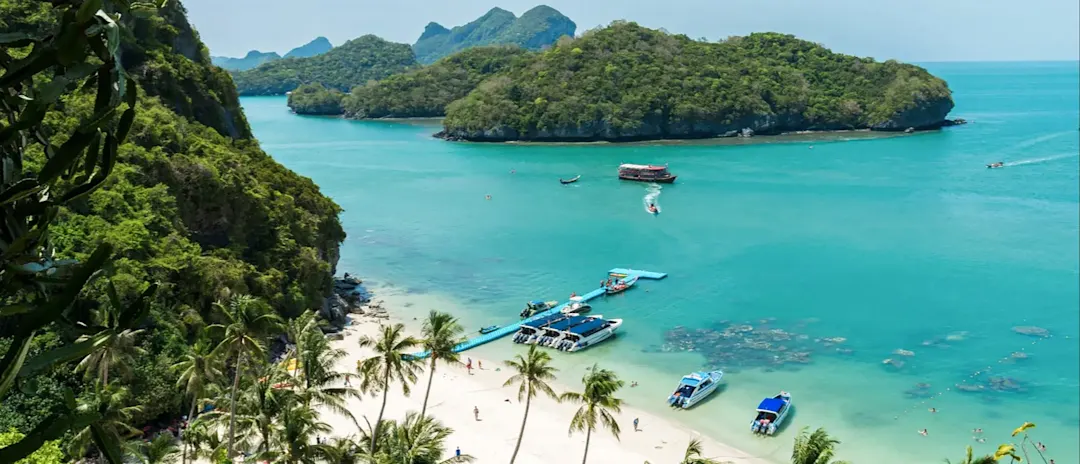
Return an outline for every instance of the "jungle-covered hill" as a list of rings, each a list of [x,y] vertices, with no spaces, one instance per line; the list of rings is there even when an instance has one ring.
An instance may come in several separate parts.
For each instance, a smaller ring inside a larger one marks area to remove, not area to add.
[[[58,256],[82,259],[100,243],[111,243],[116,250],[110,268],[121,300],[129,301],[151,282],[160,282],[148,319],[142,326],[128,376],[118,373],[116,382],[130,388],[133,403],[144,406],[129,422],[137,427],[156,417],[179,417],[181,411],[176,372],[170,368],[211,320],[212,303],[227,293],[247,293],[265,301],[286,318],[320,307],[332,288],[332,273],[345,235],[337,217],[342,209],[323,194],[311,180],[291,172],[263,152],[252,137],[229,73],[212,65],[207,50],[187,20],[181,1],[170,0],[158,14],[128,17],[121,62],[141,88],[136,118],[126,142],[119,147],[118,163],[104,186],[63,210],[50,232]],[[24,433],[60,407],[62,387],[72,387],[79,396],[91,385],[75,372],[73,363],[35,377],[40,393],[11,392],[0,406],[0,430],[17,429]],[[33,0],[0,0],[0,34],[14,31],[44,33],[56,19],[48,2]],[[93,112],[94,88],[64,98],[62,111],[49,114],[45,123],[55,134],[69,133]],[[70,344],[76,333],[50,332],[35,337],[30,356],[65,342]],[[81,305],[107,300],[100,285],[88,289]],[[0,326],[0,348],[6,349],[13,327]],[[40,166],[44,154],[30,151],[28,163]]]
[[[594,30],[577,39],[560,40],[556,46],[535,55],[527,65],[512,67],[487,79],[466,97],[449,105],[441,137],[478,141],[536,140],[541,141],[614,141],[671,138],[698,138],[734,135],[748,128],[762,134],[788,131],[858,129],[895,130],[935,128],[943,125],[953,103],[947,83],[917,66],[891,61],[882,62],[832,52],[821,45],[776,33],[758,33],[714,43],[702,42],[625,22],[616,22],[606,28]]]

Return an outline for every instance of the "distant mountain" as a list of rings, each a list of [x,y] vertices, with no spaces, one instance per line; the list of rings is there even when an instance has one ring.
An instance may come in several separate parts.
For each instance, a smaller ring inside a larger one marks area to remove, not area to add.
[[[370,80],[379,80],[414,66],[416,62],[409,45],[389,42],[373,35],[367,35],[347,42],[320,55],[304,58],[288,58],[268,62],[254,69],[233,73],[233,78],[240,95],[281,95],[291,91],[303,84],[318,83],[326,87],[348,92],[352,87],[366,83]]]
[[[254,68],[263,63],[270,61],[281,59],[281,56],[274,52],[268,52],[266,53],[255,50],[248,52],[246,56],[242,58],[236,58],[215,56],[211,57],[212,64],[230,71],[241,71]]]
[[[333,47],[327,38],[320,36],[305,45],[295,48],[286,53],[284,57],[289,58],[293,57],[298,58],[313,57],[327,52],[333,48]]]
[[[419,63],[429,64],[453,53],[471,47],[487,45],[515,45],[531,50],[538,50],[553,44],[563,35],[574,36],[577,24],[556,10],[545,5],[540,5],[526,12],[519,18],[510,12],[499,8],[494,8],[479,18],[465,25],[448,29],[437,23],[429,23],[420,37],[412,47]]]

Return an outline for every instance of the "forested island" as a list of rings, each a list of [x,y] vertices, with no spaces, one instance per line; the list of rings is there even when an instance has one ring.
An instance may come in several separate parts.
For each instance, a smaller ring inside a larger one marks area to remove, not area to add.
[[[364,35],[316,56],[295,58],[286,58],[265,63],[253,69],[234,73],[233,79],[240,95],[283,95],[304,84],[315,83],[342,91],[349,91],[352,87],[374,80],[381,79],[406,70],[417,64],[410,46],[387,41],[373,35]]]
[[[254,68],[266,62],[277,60],[282,58],[275,52],[261,52],[257,50],[251,50],[243,58],[237,58],[218,56],[211,56],[212,64],[230,71],[242,71]]]
[[[578,39],[560,41],[557,46],[536,55],[527,65],[513,68],[489,78],[466,97],[449,105],[440,137],[455,140],[484,141],[624,141],[671,138],[705,138],[749,133],[770,134],[792,131],[868,129],[890,131],[929,129],[947,124],[945,118],[954,105],[947,83],[917,66],[890,61],[882,62],[835,53],[820,45],[780,33],[758,33],[714,43],[695,41],[683,35],[673,35],[627,22],[617,22],[603,29],[591,31]]]

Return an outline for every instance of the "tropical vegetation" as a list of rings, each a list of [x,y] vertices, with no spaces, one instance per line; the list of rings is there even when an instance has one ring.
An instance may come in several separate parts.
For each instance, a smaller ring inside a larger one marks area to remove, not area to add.
[[[538,349],[536,345],[532,345],[524,356],[519,354],[512,360],[504,361],[505,365],[516,374],[506,380],[503,387],[518,385],[517,401],[525,400],[525,407],[522,419],[522,423],[510,462],[514,463],[519,452],[524,434],[532,399],[536,397],[541,393],[554,400],[559,401],[559,397],[548,383],[555,380],[556,368],[550,365],[551,359],[547,353]]]
[[[599,428],[608,429],[617,440],[621,431],[614,414],[621,413],[622,400],[614,396],[617,391],[624,386],[625,382],[619,379],[614,372],[606,369],[600,369],[595,363],[582,380],[584,387],[584,392],[564,392],[558,399],[563,402],[575,403],[581,405],[572,418],[569,430],[570,434],[577,432],[585,432],[586,438],[582,460],[583,464],[587,462],[589,445],[593,431]]]
[[[341,105],[347,117],[359,119],[371,118],[440,117],[445,115],[446,106],[452,102],[464,97],[488,77],[504,70],[523,60],[529,52],[517,46],[488,46],[473,48],[451,55],[425,67],[394,75],[382,80],[355,88],[345,97]]]
[[[567,36],[573,37],[576,30],[576,24],[556,10],[545,5],[540,5],[527,11],[519,19],[511,12],[495,7],[479,18],[467,24],[448,29],[437,23],[429,23],[420,37],[412,47],[419,63],[430,64],[444,57],[459,51],[478,46],[495,45],[512,45],[531,50],[539,50],[555,43],[560,37]]]
[[[731,135],[746,127],[764,133],[792,130],[822,130],[868,128],[898,130],[939,126],[953,105],[947,83],[917,66],[890,61],[882,62],[835,53],[817,44],[779,33],[758,33],[711,43],[650,29],[628,22],[616,22],[606,28],[590,31],[575,39],[563,38],[553,47],[538,54],[526,66],[516,66],[485,81],[466,97],[448,106],[444,127],[450,136],[474,140],[543,139],[578,140],[604,140]]]
[[[212,56],[211,60],[214,65],[229,71],[242,71],[254,68],[266,62],[283,58],[275,52],[261,52],[257,50],[251,50],[243,58],[237,58],[217,56]]]
[[[302,58],[316,56],[327,52],[333,48],[332,45],[326,37],[320,36],[301,46],[292,49],[283,56],[286,58]]]
[[[287,100],[287,106],[297,114],[318,115],[339,115],[343,113],[342,101],[346,94],[334,88],[328,88],[318,83],[302,84],[289,94]]]
[[[286,58],[265,63],[253,69],[234,73],[233,78],[240,95],[283,95],[305,84],[317,83],[344,92],[355,86],[387,77],[416,65],[416,61],[409,45],[389,42],[372,35],[365,35],[334,48],[325,53],[309,57]]]
[[[810,432],[808,427],[803,427],[795,439],[791,457],[791,464],[847,464],[843,461],[834,461],[833,458],[836,452],[836,448],[841,442],[830,436],[823,427]]]

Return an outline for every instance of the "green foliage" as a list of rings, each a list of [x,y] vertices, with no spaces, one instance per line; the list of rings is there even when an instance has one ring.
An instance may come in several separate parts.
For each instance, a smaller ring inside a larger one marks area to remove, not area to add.
[[[481,17],[465,25],[454,27],[451,31],[436,23],[430,23],[413,47],[419,62],[426,64],[434,63],[441,58],[472,47],[491,45],[513,45],[530,50],[539,50],[553,44],[562,36],[573,36],[576,29],[575,23],[554,9],[544,5],[540,5],[526,12],[518,19],[511,12],[498,8],[494,8]]]
[[[804,427],[799,433],[795,440],[791,457],[791,464],[846,464],[846,461],[833,461],[837,446],[840,442],[828,434],[823,427],[810,432],[808,427]]]
[[[375,444],[377,452],[369,454],[368,462],[372,464],[450,464],[475,462],[475,458],[467,454],[463,454],[444,459],[443,455],[447,452],[445,442],[454,431],[436,419],[409,411],[401,422],[390,420],[384,421],[376,437],[363,432],[361,440]]]
[[[392,43],[372,35],[366,35],[334,48],[324,54],[305,58],[289,58],[266,63],[254,69],[233,74],[236,86],[241,95],[282,95],[308,83],[316,83],[343,91],[372,80],[377,80],[402,71],[416,64],[412,51],[408,45]]]
[[[275,52],[262,52],[255,50],[251,50],[242,58],[221,57],[215,56],[211,57],[212,64],[229,71],[242,71],[254,68],[264,63],[283,58]]]
[[[749,127],[762,132],[864,128],[904,129],[911,126],[939,124],[953,104],[946,83],[917,66],[838,54],[816,44],[778,33],[758,33],[717,43],[705,43],[619,21],[605,29],[592,31],[575,40],[564,40],[526,63],[487,80],[465,98],[448,106],[445,125],[448,132],[470,139],[468,134],[499,129],[507,139],[618,139],[716,136]]]
[[[319,83],[303,84],[289,94],[287,103],[288,107],[298,114],[319,115],[339,115],[343,113],[342,102],[345,94],[337,89],[325,87]]]
[[[59,464],[64,462],[63,455],[60,446],[60,442],[57,440],[48,442],[32,454],[23,459],[16,461],[16,464]],[[4,447],[16,443],[25,436],[12,428],[9,432],[0,433],[0,447]]]
[[[429,66],[392,76],[374,83],[354,88],[351,94],[346,96],[342,105],[347,116],[353,118],[420,117],[439,117],[445,115],[445,108],[450,103],[465,96],[487,77],[511,67],[516,63],[524,62],[528,52],[516,46],[474,47],[444,58]]]
[[[581,381],[584,385],[583,393],[567,392],[560,395],[560,401],[582,404],[572,417],[568,433],[583,432],[587,435],[582,464],[586,462],[592,432],[598,428],[607,428],[617,440],[621,432],[614,414],[621,412],[622,400],[614,396],[617,391],[623,387],[625,383],[612,371],[600,368],[595,363]]]

